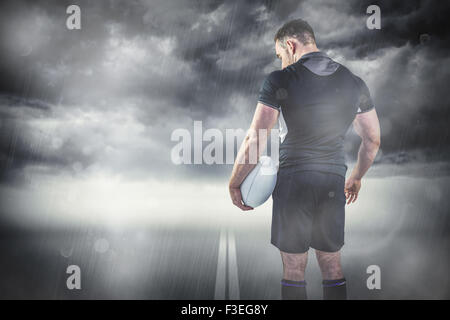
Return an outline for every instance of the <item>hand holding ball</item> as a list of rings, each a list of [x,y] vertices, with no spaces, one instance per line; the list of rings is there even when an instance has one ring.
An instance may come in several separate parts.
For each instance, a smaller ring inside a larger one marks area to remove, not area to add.
[[[277,178],[277,167],[271,158],[267,156],[261,156],[256,166],[248,175],[242,183],[240,188],[244,204],[253,208],[260,206],[270,197],[275,187]]]

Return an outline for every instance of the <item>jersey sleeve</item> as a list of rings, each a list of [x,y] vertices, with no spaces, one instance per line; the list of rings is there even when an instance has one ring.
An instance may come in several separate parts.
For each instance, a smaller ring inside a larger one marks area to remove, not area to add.
[[[278,110],[280,111],[283,101],[287,97],[287,92],[283,84],[283,74],[281,70],[277,70],[269,74],[265,79],[260,89],[258,98],[258,102]]]
[[[367,112],[375,108],[369,90],[367,86],[363,80],[359,78],[357,78],[358,83],[359,87],[359,93],[357,113],[358,114]]]

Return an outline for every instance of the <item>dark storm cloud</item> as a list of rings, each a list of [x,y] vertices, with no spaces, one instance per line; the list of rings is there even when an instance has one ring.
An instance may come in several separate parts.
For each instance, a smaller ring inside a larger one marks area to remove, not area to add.
[[[142,63],[151,64],[163,75],[155,82],[151,74],[137,74],[132,72],[120,75],[120,86],[110,83],[116,89],[113,95],[142,94],[152,98],[159,94],[175,104],[216,113],[224,112],[227,97],[232,91],[255,92],[255,80],[263,76],[261,66],[268,65],[273,52],[262,51],[256,44],[246,53],[257,56],[240,69],[231,71],[222,66],[237,63],[229,59],[227,52],[240,46],[245,41],[254,41],[267,31],[267,21],[258,21],[266,11],[281,20],[288,11],[284,8],[296,8],[297,1],[289,1],[283,6],[255,1],[182,1],[82,1],[78,3],[82,9],[82,31],[70,31],[65,28],[65,9],[70,2],[61,1],[42,3],[18,1],[3,9],[2,74],[1,91],[29,97],[35,97],[56,102],[63,98],[67,101],[91,100],[98,96],[111,96],[111,91],[99,85],[99,80],[108,80],[107,67],[101,68],[111,51],[110,40],[119,40],[118,46],[124,46],[121,40],[140,41],[141,48],[150,52],[165,39],[172,39],[170,55],[181,60],[170,60],[162,54],[151,55]],[[179,62],[190,64],[190,70],[180,70]],[[182,73],[193,73],[188,77]],[[141,69],[146,72],[146,65]]]
[[[3,106],[7,103],[9,108],[2,108],[0,113],[1,117],[0,130],[0,179],[4,181],[15,182],[29,182],[30,178],[24,170],[28,166],[36,166],[41,168],[43,173],[52,174],[56,174],[61,170],[65,170],[69,169],[74,172],[88,166],[93,163],[95,159],[94,154],[88,154],[80,152],[82,149],[82,140],[68,134],[67,137],[53,135],[40,126],[33,125],[36,119],[51,119],[52,115],[51,106],[44,102],[36,99],[29,99],[25,100],[4,96],[0,96],[0,102]]]
[[[347,15],[349,19],[359,19],[365,22],[367,16],[366,9],[371,5],[378,5],[381,10],[381,30],[370,30],[366,28],[365,23],[354,25],[351,33],[333,34],[333,39],[327,38],[326,42],[319,41],[325,49],[349,48],[347,59],[353,57],[362,58],[377,58],[380,50],[393,47],[401,47],[407,44],[414,46],[426,43],[432,49],[434,53],[442,56],[450,50],[449,44],[450,36],[447,30],[447,18],[450,8],[448,3],[437,3],[433,1],[426,1],[414,0],[412,1],[353,1],[346,5],[336,2],[331,6],[339,13]]]
[[[72,1],[17,1],[1,4],[0,92],[2,96],[2,169],[23,168],[28,164],[43,164],[56,170],[101,165],[136,177],[175,170],[173,174],[216,175],[230,170],[227,166],[174,168],[170,161],[170,132],[176,128],[192,128],[192,120],[203,120],[206,127],[233,128],[246,128],[254,108],[257,91],[265,75],[280,66],[274,57],[273,35],[281,24],[292,18],[303,17],[315,28],[319,47],[329,52],[368,82],[382,125],[382,154],[389,163],[394,155],[414,150],[441,160],[447,156],[449,114],[445,85],[450,78],[448,64],[448,35],[443,27],[447,16],[447,4],[427,1],[390,2],[330,1],[78,1],[82,11],[82,31],[70,31],[65,28],[66,8]],[[366,7],[371,4],[379,4],[382,16],[382,30],[367,30],[366,25]],[[36,147],[40,134],[48,139]],[[355,156],[356,139],[349,150]]]

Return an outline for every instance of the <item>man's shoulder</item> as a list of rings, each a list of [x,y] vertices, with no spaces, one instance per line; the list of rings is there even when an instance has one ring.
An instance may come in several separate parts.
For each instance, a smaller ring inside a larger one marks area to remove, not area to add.
[[[355,85],[355,92],[357,92],[358,96],[358,109],[357,113],[361,113],[366,112],[371,110],[374,106],[371,96],[370,91],[367,85],[364,80],[360,77],[356,75],[348,69],[346,68],[350,74],[351,78]]]
[[[342,64],[340,64],[340,68],[342,72],[346,73],[349,77],[356,85],[359,89],[360,88],[366,85],[365,84],[364,80],[362,80],[362,78],[353,73],[349,68]]]
[[[285,81],[287,77],[287,73],[286,68],[279,70],[275,70],[271,72],[267,75],[267,79],[272,82],[275,83],[281,83]]]
[[[283,87],[287,87],[297,71],[296,70],[292,65],[291,65],[282,69],[271,71],[266,77],[266,81],[268,81],[274,85],[276,86]]]

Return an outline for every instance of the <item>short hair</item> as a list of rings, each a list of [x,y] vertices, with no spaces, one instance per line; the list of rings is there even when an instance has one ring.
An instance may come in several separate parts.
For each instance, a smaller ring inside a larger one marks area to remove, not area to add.
[[[312,28],[307,21],[300,19],[296,19],[290,21],[286,23],[279,29],[275,35],[274,39],[275,43],[279,39],[281,47],[285,48],[286,44],[285,40],[286,41],[288,37],[292,37],[300,41],[304,45],[311,44],[315,44],[315,37],[314,32]]]

